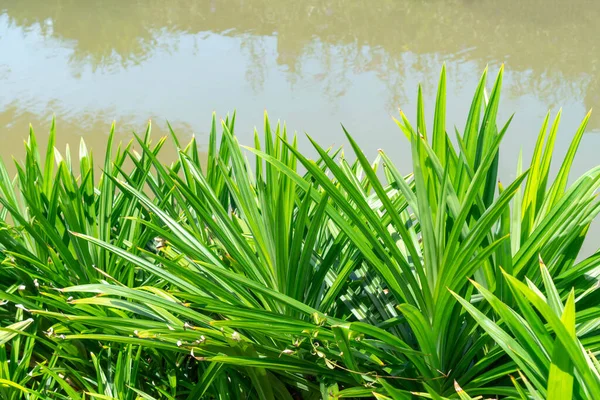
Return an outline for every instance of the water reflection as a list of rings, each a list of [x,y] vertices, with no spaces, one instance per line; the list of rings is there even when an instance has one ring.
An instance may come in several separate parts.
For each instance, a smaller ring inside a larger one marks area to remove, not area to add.
[[[203,1],[165,0],[83,2],[76,0],[4,0],[0,6],[0,82],[6,90],[2,90],[0,123],[9,129],[0,135],[4,138],[23,128],[24,122],[46,121],[50,112],[61,113],[74,124],[81,124],[97,133],[96,122],[119,119],[126,128],[140,125],[153,114],[198,131],[213,108],[225,111],[236,106],[246,114],[265,107],[288,107],[281,115],[298,122],[294,126],[308,128],[314,135],[325,136],[340,120],[354,122],[360,132],[375,123],[375,130],[387,130],[392,124],[369,121],[369,125],[355,121],[354,110],[361,108],[380,118],[400,107],[413,106],[416,82],[425,82],[426,95],[433,98],[440,63],[447,62],[453,85],[451,95],[466,102],[477,75],[486,66],[506,62],[509,72],[504,108],[528,116],[516,125],[534,133],[545,110],[562,104],[572,108],[574,123],[587,109],[600,105],[599,37],[600,3],[594,0],[509,0],[500,3],[492,0],[305,1],[277,0],[207,0]],[[590,120],[590,130],[600,130],[600,111]]]
[[[55,118],[58,134],[56,140],[56,147],[63,155],[70,147],[74,168],[78,168],[77,156],[79,149],[79,136],[84,138],[86,146],[92,153],[97,166],[101,166],[104,161],[107,136],[111,128],[111,119],[102,114],[96,115],[79,115],[74,118],[65,117],[58,114]],[[31,124],[41,149],[46,149],[47,137],[53,115],[49,114],[40,115],[29,112],[24,112],[11,105],[0,112],[0,123],[8,129],[18,131],[18,133],[10,138],[10,154],[21,154],[24,150],[28,134],[28,129],[21,129]],[[132,126],[134,125],[117,126],[115,137],[115,143],[124,145],[133,139],[131,132],[146,132],[147,124]],[[171,141],[167,141],[163,147],[161,153],[164,161],[168,163],[177,160],[177,153],[175,147]],[[170,135],[164,124],[152,122],[151,127],[155,141],[160,137]],[[192,138],[185,134],[190,131],[190,127],[179,123],[171,127],[177,132],[182,132],[181,140],[187,140]],[[6,154],[6,149],[0,151],[11,176],[17,171],[14,164]],[[138,145],[134,143],[131,148],[136,151],[141,151]],[[95,134],[86,134],[86,130],[92,130]],[[198,139],[203,140],[202,134]],[[16,160],[22,162],[21,157]],[[64,136],[63,132],[70,134]],[[97,171],[99,177],[100,167]],[[130,120],[136,120],[132,116]]]

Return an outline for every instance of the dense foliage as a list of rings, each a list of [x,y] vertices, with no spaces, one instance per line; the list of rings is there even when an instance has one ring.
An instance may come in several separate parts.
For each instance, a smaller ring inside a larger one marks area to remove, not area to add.
[[[511,121],[497,125],[502,69],[488,97],[485,93],[486,72],[477,87],[463,132],[446,132],[445,73],[442,69],[432,126],[426,126],[420,89],[415,125],[403,115],[397,122],[412,149],[413,173],[405,177],[383,151],[371,162],[347,132],[353,154],[347,158],[341,149],[322,149],[313,139],[316,161],[300,153],[283,126],[272,127],[265,116],[264,134],[251,149],[240,145],[234,135],[235,115],[218,124],[213,118],[207,159],[202,157],[194,140],[183,146],[175,133],[154,143],[149,132],[114,151],[111,133],[99,181],[93,157],[82,142],[77,160],[54,149],[55,129],[53,124],[44,156],[31,131],[24,163],[17,163],[14,181],[0,165],[0,299],[0,399],[220,399],[451,398],[600,399],[600,365],[595,356],[600,348],[597,268],[600,263],[600,252],[584,259],[579,253],[588,230],[600,207],[595,195],[600,185],[600,166],[571,181],[568,176],[588,118],[580,125],[554,179],[550,170],[560,117],[544,119],[529,169],[519,164],[514,182],[498,184],[499,147]],[[161,161],[160,152],[168,139],[180,150],[178,160],[169,166]]]

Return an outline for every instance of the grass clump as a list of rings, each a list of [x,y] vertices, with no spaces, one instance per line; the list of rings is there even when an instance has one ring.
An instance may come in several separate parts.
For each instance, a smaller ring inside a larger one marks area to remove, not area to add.
[[[311,139],[318,158],[312,160],[297,150],[296,139],[265,116],[264,133],[250,149],[240,145],[235,136],[235,114],[218,124],[213,117],[207,162],[203,162],[195,140],[183,146],[174,132],[171,139],[180,152],[177,161],[169,165],[160,161],[161,149],[169,138],[151,141],[150,130],[114,152],[111,133],[100,180],[95,181],[93,157],[81,143],[77,170],[68,151],[64,155],[54,148],[54,124],[43,162],[32,131],[14,181],[0,166],[1,272],[0,397],[8,399],[214,399],[457,398],[591,398],[600,397],[597,277],[600,253],[582,259],[578,256],[589,227],[600,209],[595,195],[600,185],[600,168],[592,169],[568,185],[570,169],[589,115],[581,124],[555,178],[549,176],[560,116],[545,118],[529,168],[518,165],[516,179],[504,186],[497,182],[499,149],[510,122],[497,123],[503,70],[499,72],[488,99],[484,93],[487,71],[476,89],[463,132],[445,132],[445,73],[442,69],[432,126],[426,126],[420,89],[415,125],[403,113],[397,122],[412,149],[413,174],[403,175],[384,151],[369,161],[348,132],[353,162],[339,149],[324,149]]]

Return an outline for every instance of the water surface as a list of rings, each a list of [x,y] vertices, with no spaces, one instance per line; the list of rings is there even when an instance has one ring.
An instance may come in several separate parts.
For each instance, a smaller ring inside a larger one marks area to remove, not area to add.
[[[431,112],[440,65],[446,61],[448,72],[448,129],[462,128],[471,96],[481,72],[488,64],[493,75],[504,62],[507,70],[501,109],[502,120],[517,113],[502,152],[503,177],[511,178],[520,147],[528,157],[545,113],[563,108],[562,126],[557,143],[559,154],[564,153],[579,121],[592,106],[599,110],[591,119],[574,172],[580,172],[596,164],[596,150],[600,142],[600,58],[600,2],[593,0],[478,0],[354,0],[350,1],[234,0],[185,1],[181,0],[95,1],[65,0],[2,0],[0,10],[0,157],[21,156],[29,122],[40,135],[46,134],[53,113],[57,118],[60,147],[69,142],[75,147],[81,137],[100,154],[112,119],[117,121],[118,139],[127,140],[133,131],[142,131],[150,118],[159,134],[164,132],[167,118],[184,138],[195,134],[204,145],[212,111],[221,116],[237,108],[240,140],[250,142],[253,126],[261,125],[263,112],[286,121],[290,129],[309,133],[324,145],[345,143],[339,124],[343,123],[372,157],[378,148],[385,149],[408,171],[410,154],[403,137],[390,118],[401,108],[413,117],[417,82],[422,82]]]

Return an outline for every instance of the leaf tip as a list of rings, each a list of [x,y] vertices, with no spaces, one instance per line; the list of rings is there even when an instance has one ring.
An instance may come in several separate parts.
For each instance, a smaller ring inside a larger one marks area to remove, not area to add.
[[[454,387],[457,393],[459,393],[463,392],[463,390],[460,386],[456,380],[454,380]]]

